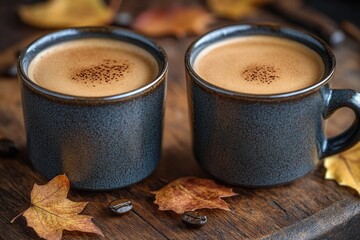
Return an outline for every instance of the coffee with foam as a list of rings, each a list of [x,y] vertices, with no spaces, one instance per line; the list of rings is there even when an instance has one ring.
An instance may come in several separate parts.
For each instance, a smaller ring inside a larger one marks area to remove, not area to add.
[[[216,43],[204,49],[196,58],[194,64],[194,68],[198,75],[206,81],[222,88],[242,93],[257,94],[274,94],[290,92],[302,89],[310,86],[319,81],[323,75],[325,69],[324,64],[321,58],[315,51],[304,45],[295,41],[279,37],[259,35],[232,38]]]
[[[133,44],[118,40],[99,38],[86,38],[67,41],[49,47],[39,53],[31,62],[28,68],[28,75],[32,81],[47,89],[57,92],[75,96],[94,97],[109,96],[128,92],[142,87],[153,81],[159,71],[157,62],[153,56],[144,49]]]

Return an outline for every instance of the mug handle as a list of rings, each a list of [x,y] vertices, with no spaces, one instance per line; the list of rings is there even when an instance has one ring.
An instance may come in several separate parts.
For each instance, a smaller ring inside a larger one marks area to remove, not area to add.
[[[347,107],[351,109],[355,114],[355,119],[352,125],[346,130],[342,133],[337,136],[330,138],[325,138],[320,155],[320,159],[343,151],[351,147],[360,141],[360,93],[353,90],[347,89],[331,89],[328,93],[326,99],[326,106],[323,113],[323,119],[327,119],[338,109],[343,107]]]

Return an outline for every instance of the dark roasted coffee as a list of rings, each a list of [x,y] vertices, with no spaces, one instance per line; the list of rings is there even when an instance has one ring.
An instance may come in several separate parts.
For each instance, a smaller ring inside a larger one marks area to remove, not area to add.
[[[207,220],[207,216],[203,215],[198,212],[194,211],[186,211],[188,212],[184,212],[181,217],[183,223],[190,227],[200,227],[206,224]]]
[[[122,215],[130,211],[133,207],[133,206],[130,200],[126,199],[117,199],[112,201],[111,201],[108,206],[110,211],[117,215]]]

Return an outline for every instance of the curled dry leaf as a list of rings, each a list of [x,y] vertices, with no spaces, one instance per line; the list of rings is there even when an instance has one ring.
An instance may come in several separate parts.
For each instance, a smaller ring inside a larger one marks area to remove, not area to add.
[[[84,209],[88,202],[74,202],[66,198],[70,187],[70,183],[66,175],[59,175],[52,179],[51,181],[44,185],[39,185],[35,184],[31,192],[31,205],[28,209],[21,213],[10,222],[14,222],[16,218],[22,215],[26,218],[28,226],[33,228],[38,235],[42,238],[50,240],[57,240],[61,239],[63,230],[75,231],[75,230],[84,232],[93,233],[104,236],[101,231],[97,228],[91,220],[91,216],[78,214]]]
[[[325,178],[327,179],[331,179],[335,180],[338,184],[350,187],[354,189],[360,194],[360,142],[357,145],[350,149],[346,151],[336,155],[329,157],[324,160],[324,165],[326,169],[326,173]]]
[[[136,30],[150,36],[158,36],[173,35],[177,37],[182,37],[190,33],[197,34],[201,34],[207,31],[207,27],[213,20],[212,15],[207,12],[203,9],[199,7],[172,6],[168,8],[154,8],[144,12],[139,15],[135,20],[132,26]]]
[[[271,1],[272,0],[207,0],[208,5],[211,10],[217,15],[223,17],[231,19],[236,20],[246,17],[256,10],[257,7],[262,5]]]
[[[181,214],[187,211],[192,211],[204,208],[212,209],[216,208],[230,211],[228,204],[220,198],[234,196],[239,194],[233,192],[231,188],[224,187],[217,184],[212,180],[193,177],[184,177],[172,181],[161,189],[151,192],[156,195],[154,203],[159,205],[159,210],[171,210],[179,214]]]
[[[53,28],[86,26],[103,25],[111,23],[122,0],[112,0],[109,7],[101,0],[48,0],[48,1],[31,5],[25,5],[20,7],[18,12],[21,19],[27,24],[41,28]]]

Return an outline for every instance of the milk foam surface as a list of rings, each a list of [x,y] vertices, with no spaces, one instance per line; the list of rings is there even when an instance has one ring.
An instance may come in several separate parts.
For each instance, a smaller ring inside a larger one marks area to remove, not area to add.
[[[194,64],[194,69],[200,77],[212,84],[222,88],[242,93],[261,94],[272,94],[289,92],[305,88],[312,85],[320,80],[324,73],[324,64],[321,58],[315,51],[304,45],[294,41],[278,37],[259,35],[253,36],[237,37],[214,44],[204,49],[196,58]]]
[[[133,44],[112,39],[94,38],[88,38],[73,40],[57,44],[46,49],[39,53],[31,62],[28,68],[28,74],[31,80],[43,87],[53,91],[70,95],[92,97],[109,96],[122,93],[127,92],[143,87],[154,79],[158,73],[158,66],[154,57],[144,49]]]

